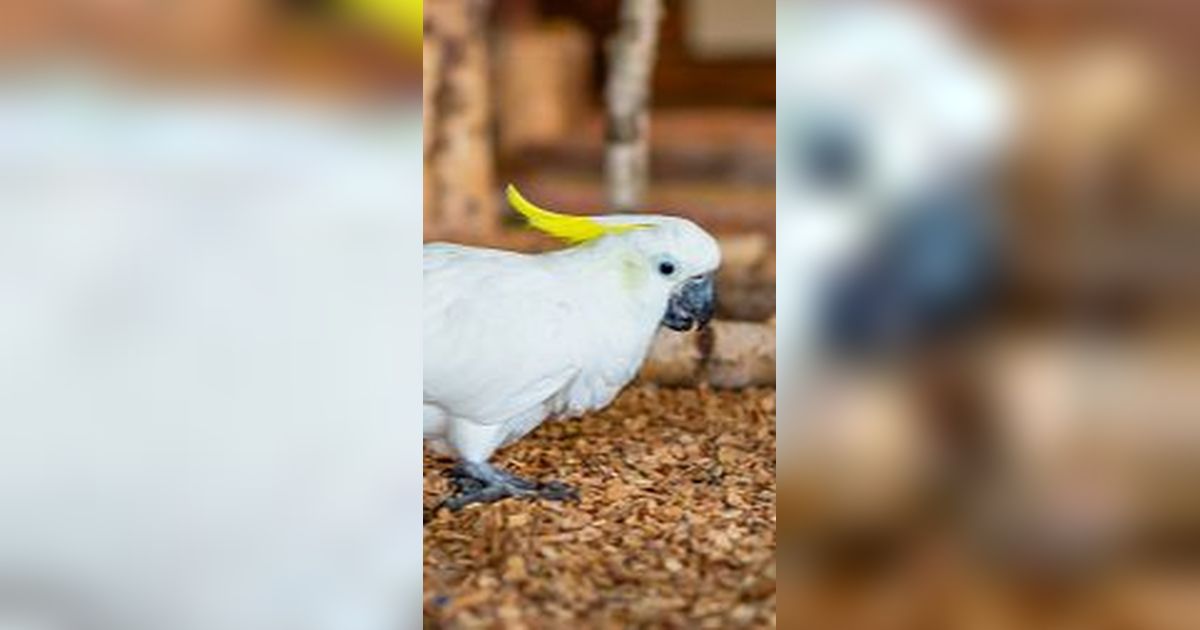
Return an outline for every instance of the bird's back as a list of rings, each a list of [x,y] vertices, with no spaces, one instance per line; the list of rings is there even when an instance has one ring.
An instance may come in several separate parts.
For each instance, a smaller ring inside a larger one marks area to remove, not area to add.
[[[442,409],[448,416],[485,424],[501,423],[546,403],[578,374],[579,368],[572,324],[577,316],[577,306],[570,297],[565,279],[554,276],[536,256],[446,244],[434,244],[425,246],[423,318],[424,394],[426,403]]]

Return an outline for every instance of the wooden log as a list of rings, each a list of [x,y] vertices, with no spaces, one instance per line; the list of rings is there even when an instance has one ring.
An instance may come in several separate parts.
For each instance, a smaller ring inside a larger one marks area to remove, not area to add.
[[[662,0],[622,0],[619,29],[609,45],[609,74],[606,87],[607,129],[606,173],[609,202],[618,211],[632,211],[643,201],[649,173],[649,117],[650,85],[658,44],[658,30],[663,11]]]
[[[755,322],[764,322],[774,315],[776,303],[775,282],[773,278],[734,278],[719,276],[717,280],[716,298],[717,302],[717,317],[724,320]]]
[[[684,333],[662,330],[657,335],[640,375],[643,380],[669,386],[692,386],[706,384],[719,388],[733,389],[754,386],[771,386],[775,384],[775,332],[773,324],[749,322],[713,321],[705,329]]]
[[[757,233],[749,233],[718,237],[718,244],[721,254],[721,264],[720,273],[740,277],[757,274],[771,253],[771,245],[770,240],[765,234]]]
[[[748,233],[732,236],[722,236],[718,240],[722,258],[717,280],[717,317],[721,319],[743,321],[764,321],[775,312],[775,284],[773,258],[770,239],[763,233]]]
[[[426,223],[428,231],[442,235],[476,235],[492,233],[500,224],[494,172],[494,155],[489,133],[491,117],[491,96],[489,86],[488,47],[485,28],[489,0],[443,0],[425,5],[424,64],[425,119]]]
[[[434,95],[438,94],[442,87],[442,71],[441,66],[442,44],[427,33],[423,38],[422,49],[422,83],[423,151],[424,162],[423,175],[423,220],[427,234],[435,232],[440,214],[437,205],[435,168],[432,163],[435,157],[434,140],[437,135]]]

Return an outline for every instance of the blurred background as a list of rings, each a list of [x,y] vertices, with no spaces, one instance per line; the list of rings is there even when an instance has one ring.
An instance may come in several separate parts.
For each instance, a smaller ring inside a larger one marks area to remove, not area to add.
[[[614,191],[605,188],[606,130],[611,135],[621,111],[621,88],[605,88],[615,82],[616,35],[622,24],[622,2],[605,0],[566,3],[515,0],[489,3],[450,2],[429,7],[425,45],[426,238],[484,238],[511,222],[512,213],[501,205],[503,184],[512,182],[548,207],[584,213],[614,210]],[[732,8],[727,2],[666,1],[656,10],[653,53],[647,58],[648,178],[654,183],[620,205],[684,215],[721,234],[772,234],[774,219],[774,4],[755,0]],[[475,20],[477,30],[461,52],[459,19]],[[460,126],[474,123],[475,140],[459,138]],[[458,15],[469,6],[474,15]]]
[[[0,628],[239,629],[396,628],[419,611],[419,447],[403,417],[418,406],[419,371],[409,349],[419,345],[420,324],[409,305],[418,293],[420,2],[331,2],[80,0],[33,2],[0,1],[0,561]]]
[[[210,85],[217,81],[242,85],[287,86],[306,94],[376,94],[408,90],[413,95],[418,81],[421,3],[362,0],[225,0],[161,3],[141,1],[72,0],[52,3],[3,2],[0,46],[6,66],[88,63],[123,68],[144,80],[159,79]]]
[[[858,8],[828,12],[831,3],[779,3],[779,112],[780,392],[779,551],[781,614],[788,623],[817,628],[1188,628],[1200,620],[1200,501],[1200,401],[1193,385],[1200,373],[1196,300],[1200,286],[1200,116],[1195,68],[1200,21],[1195,2],[983,2],[948,0],[935,2],[844,3]],[[819,110],[834,101],[852,130],[854,159],[812,149],[828,127]],[[821,250],[823,229],[852,237],[827,268],[811,271],[830,257],[796,254]],[[871,180],[873,160],[899,146],[905,167]]]

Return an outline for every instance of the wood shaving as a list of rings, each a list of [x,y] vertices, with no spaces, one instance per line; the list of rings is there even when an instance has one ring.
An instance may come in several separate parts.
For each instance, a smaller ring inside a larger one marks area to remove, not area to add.
[[[425,457],[425,507],[431,518],[425,528],[424,610],[426,628],[460,628],[633,627],[723,628],[773,627],[775,619],[775,441],[774,390],[765,388],[727,391],[664,388],[641,383],[628,389],[608,408],[580,419],[547,423],[515,445],[498,453],[492,462],[527,478],[564,481],[576,487],[582,496],[578,504],[510,499],[453,512],[432,510],[451,490],[444,473],[453,462],[428,450]]]

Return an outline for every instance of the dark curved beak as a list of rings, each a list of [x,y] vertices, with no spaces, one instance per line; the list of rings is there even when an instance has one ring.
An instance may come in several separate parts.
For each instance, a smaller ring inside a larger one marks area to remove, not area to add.
[[[825,304],[824,341],[834,352],[847,355],[874,356],[896,350],[911,349],[954,336],[984,316],[999,281],[1001,236],[987,201],[991,196],[983,189],[951,187],[919,200],[919,205],[898,215],[902,219],[887,227],[864,255],[832,284]]]
[[[711,320],[715,310],[715,292],[713,275],[711,273],[691,278],[677,288],[672,292],[666,312],[661,322],[665,326],[676,331],[688,331],[695,325],[701,328]]]

